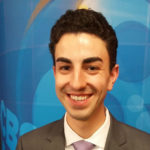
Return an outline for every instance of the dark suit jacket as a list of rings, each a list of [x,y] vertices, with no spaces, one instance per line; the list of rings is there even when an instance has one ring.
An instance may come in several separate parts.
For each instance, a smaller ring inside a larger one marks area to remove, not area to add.
[[[65,144],[64,129],[63,125],[64,125],[63,119],[57,121],[40,128],[30,132],[24,135],[20,138],[18,142],[17,149],[15,150],[64,150]],[[119,122],[116,120],[111,116],[111,123],[108,135],[106,142],[105,150],[150,150],[150,134],[145,133],[129,126]]]

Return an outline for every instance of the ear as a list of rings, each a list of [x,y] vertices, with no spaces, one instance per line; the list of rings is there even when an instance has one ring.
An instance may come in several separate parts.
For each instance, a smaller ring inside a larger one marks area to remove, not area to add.
[[[106,90],[111,91],[113,87],[113,86],[117,79],[119,75],[119,66],[117,63],[113,68],[110,73],[109,84],[108,85],[108,89]]]
[[[56,75],[56,67],[54,65],[53,68],[54,78]]]

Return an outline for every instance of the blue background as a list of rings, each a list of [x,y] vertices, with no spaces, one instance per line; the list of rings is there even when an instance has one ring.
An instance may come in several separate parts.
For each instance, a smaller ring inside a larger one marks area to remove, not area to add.
[[[120,73],[119,78],[116,83],[113,90],[107,95],[105,103],[114,116],[119,120],[144,131],[150,133],[150,51],[150,0],[128,0],[124,1],[120,0],[93,0],[50,0],[41,10],[36,16],[31,25],[27,28],[30,18],[40,2],[45,1],[46,0],[0,0],[0,118],[2,150],[15,150],[18,137],[23,134],[31,130],[46,124],[62,117],[65,112],[65,110],[57,98],[55,92],[55,84],[52,68],[52,60],[48,48],[50,29],[57,19],[68,9],[76,9],[78,5],[91,8],[102,12],[110,23],[114,28],[117,34],[119,42],[117,61],[120,67]]]

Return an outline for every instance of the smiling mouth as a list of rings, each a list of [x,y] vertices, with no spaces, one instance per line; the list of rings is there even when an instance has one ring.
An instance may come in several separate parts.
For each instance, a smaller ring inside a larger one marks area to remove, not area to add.
[[[72,100],[77,101],[84,101],[88,99],[91,95],[83,95],[85,96],[78,95],[80,96],[76,95],[72,95],[70,94],[69,96]]]

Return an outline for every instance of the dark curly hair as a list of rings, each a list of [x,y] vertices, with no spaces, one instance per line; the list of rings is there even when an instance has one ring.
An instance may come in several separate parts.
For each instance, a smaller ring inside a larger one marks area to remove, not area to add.
[[[66,11],[66,13],[60,17],[60,18],[52,28],[51,32],[49,48],[53,58],[53,62],[55,66],[55,46],[59,41],[62,36],[66,33],[78,33],[83,32],[96,35],[106,43],[107,48],[110,60],[110,70],[112,70],[112,69],[116,63],[116,57],[117,53],[118,41],[115,32],[112,27],[107,21],[105,17],[100,13],[90,9],[79,9],[75,10],[70,10]]]

